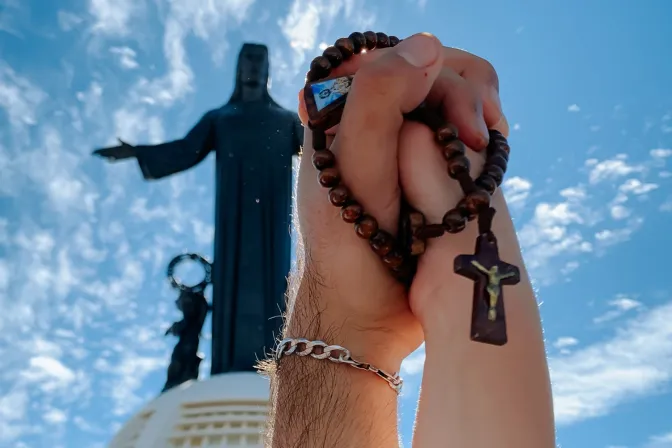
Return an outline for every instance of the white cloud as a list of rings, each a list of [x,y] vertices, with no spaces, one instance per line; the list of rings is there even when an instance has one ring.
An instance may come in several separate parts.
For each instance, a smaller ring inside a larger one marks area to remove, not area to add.
[[[643,167],[639,165],[631,165],[627,163],[627,156],[624,154],[619,154],[616,157],[602,161],[598,161],[595,159],[590,159],[586,161],[586,166],[592,167],[592,168],[589,174],[589,181],[592,185],[606,180],[610,180],[625,176],[635,172],[639,172],[643,171]]]
[[[672,316],[672,302],[643,313],[626,323],[611,339],[591,345],[579,350],[568,356],[549,358],[553,386],[556,422],[562,425],[604,415],[616,406],[641,396],[653,393],[672,379],[672,344],[668,344],[672,337],[672,327],[668,324]]]
[[[601,248],[621,243],[629,240],[633,233],[639,229],[643,223],[643,218],[639,217],[628,220],[625,227],[613,229],[606,229],[596,232],[594,236],[596,241]]]
[[[143,11],[144,3],[142,0],[89,0],[88,12],[93,16],[95,22],[92,28],[94,32],[114,36],[127,36],[130,32],[130,24],[131,20]]]
[[[55,425],[62,424],[68,420],[67,414],[63,411],[59,409],[52,408],[47,411],[43,414],[43,418],[45,422]]]
[[[554,347],[560,349],[571,347],[576,345],[579,343],[578,339],[577,339],[573,337],[559,337],[553,344]]]
[[[515,207],[523,207],[529,195],[532,185],[530,181],[517,176],[505,180],[502,185],[506,198],[508,204]]]
[[[26,126],[34,125],[37,121],[36,115],[38,107],[46,98],[46,94],[26,78],[21,76],[17,75],[13,69],[0,61],[0,106],[4,109],[8,116],[10,124],[16,129],[22,129]]]
[[[650,150],[650,155],[655,159],[664,159],[670,157],[672,157],[672,149],[657,148],[655,149]]]
[[[157,115],[149,115],[146,109],[141,107],[129,108],[125,107],[117,110],[114,114],[115,135],[127,142],[131,144],[139,144],[143,143],[152,144],[156,144],[165,140],[165,134],[162,121]]]
[[[580,107],[576,104],[572,104],[566,109],[570,112],[578,112],[580,111]]]
[[[138,67],[139,65],[136,59],[136,52],[129,47],[123,46],[125,47],[111,47],[110,52],[115,55],[119,58],[119,63],[122,68],[130,70]]]
[[[647,444],[646,444],[644,448],[672,448],[672,432],[667,433],[651,437]]]
[[[610,208],[610,213],[613,219],[620,220],[624,219],[630,216],[631,215],[631,211],[627,208],[621,205],[615,205]]]
[[[57,14],[57,17],[60,29],[64,31],[70,31],[76,27],[83,22],[83,18],[71,12],[59,10]]]
[[[422,372],[426,358],[425,353],[424,342],[420,348],[419,348],[402,362],[401,373],[405,375],[416,375]]]
[[[642,307],[642,303],[626,296],[621,295],[608,303],[611,309],[605,313],[593,319],[593,323],[600,324],[620,317],[629,311],[637,309]]]
[[[290,65],[285,60],[285,52],[278,47],[273,54],[273,63],[280,76],[281,81],[289,82],[300,73],[308,70],[304,66],[309,58],[308,54],[316,51],[324,35],[329,35],[337,19],[341,21],[355,29],[370,29],[376,17],[359,3],[353,0],[293,0],[286,16],[279,20],[278,25],[294,54]],[[309,57],[318,56],[317,52]]]
[[[619,190],[624,193],[629,194],[642,195],[652,191],[658,188],[658,185],[653,183],[643,183],[637,179],[629,179],[619,187]]]

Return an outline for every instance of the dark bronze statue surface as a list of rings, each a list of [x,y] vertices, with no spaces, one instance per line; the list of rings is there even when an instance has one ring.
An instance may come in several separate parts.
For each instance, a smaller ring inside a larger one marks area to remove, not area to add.
[[[204,296],[203,291],[187,289],[180,292],[180,296],[176,301],[177,306],[184,316],[181,321],[174,322],[166,332],[166,336],[170,334],[178,337],[178,342],[174,348],[167,374],[167,378],[163,392],[190,380],[198,380],[199,368],[202,359],[198,352],[199,342],[202,328],[209,310],[209,306]]]
[[[303,131],[297,115],[280,107],[271,97],[267,88],[269,69],[267,48],[262,45],[244,44],[238,58],[237,75],[234,91],[228,103],[206,113],[184,138],[163,144],[132,146],[123,142],[119,146],[97,150],[94,154],[112,160],[136,157],[145,179],[159,179],[188,169],[199,163],[212,151],[216,151],[215,240],[213,275],[212,348],[212,375],[233,371],[252,371],[257,358],[263,359],[266,352],[272,349],[281,325],[280,315],[284,310],[284,296],[290,265],[290,221],[292,190],[292,156],[298,154],[303,137]]]

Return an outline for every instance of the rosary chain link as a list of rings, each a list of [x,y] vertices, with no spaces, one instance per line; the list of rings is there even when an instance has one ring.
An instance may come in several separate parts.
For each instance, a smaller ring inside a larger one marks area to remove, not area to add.
[[[284,338],[279,344],[276,350],[275,358],[278,362],[282,357],[294,354],[303,357],[310,356],[316,359],[326,359],[332,362],[347,364],[357,369],[372,372],[387,382],[390,387],[398,394],[400,393],[403,385],[403,381],[397,372],[392,374],[369,364],[358,361],[352,358],[349,350],[339,345],[330,345],[322,341],[312,341],[302,338]],[[321,353],[316,353],[314,349],[318,347],[321,348]],[[303,346],[302,350],[299,346]]]

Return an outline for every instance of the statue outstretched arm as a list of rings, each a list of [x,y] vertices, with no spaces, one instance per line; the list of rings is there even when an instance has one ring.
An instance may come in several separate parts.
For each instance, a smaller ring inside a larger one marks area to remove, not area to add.
[[[111,147],[95,150],[93,154],[104,158],[110,161],[116,161],[136,157],[145,179],[158,179],[189,169],[202,161],[215,146],[215,126],[214,111],[209,111],[199,121],[187,134],[184,138],[170,142],[154,145],[141,145],[133,146],[120,140],[118,146]]]

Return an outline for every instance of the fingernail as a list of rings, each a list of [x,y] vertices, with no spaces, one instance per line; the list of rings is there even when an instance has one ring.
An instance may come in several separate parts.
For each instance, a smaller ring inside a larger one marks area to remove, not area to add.
[[[430,33],[420,33],[403,40],[395,48],[398,55],[404,58],[407,62],[416,67],[423,68],[432,65],[437,59],[439,55],[439,47],[435,38]]]

